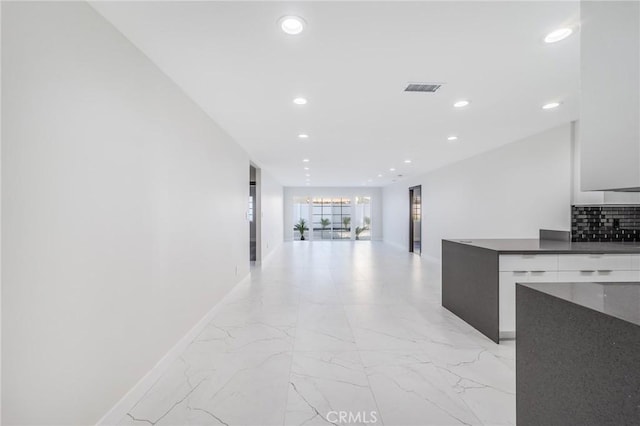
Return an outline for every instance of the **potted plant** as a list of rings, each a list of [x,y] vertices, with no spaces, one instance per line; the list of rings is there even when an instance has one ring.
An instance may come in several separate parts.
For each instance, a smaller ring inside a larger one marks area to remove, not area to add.
[[[359,226],[355,228],[356,241],[357,240],[359,240],[359,237],[361,233],[367,229],[366,226],[360,227]]]
[[[298,231],[301,235],[300,240],[305,240],[304,233],[306,231],[309,229],[306,225],[306,221],[302,218],[301,218],[298,223],[294,225],[294,230]]]

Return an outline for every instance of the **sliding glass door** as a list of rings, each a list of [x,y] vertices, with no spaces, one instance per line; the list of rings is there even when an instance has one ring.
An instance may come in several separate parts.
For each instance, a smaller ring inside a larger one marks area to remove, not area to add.
[[[331,237],[335,240],[351,240],[351,198],[333,198],[332,213],[333,232]]]
[[[351,208],[351,199],[347,197],[334,197],[322,198],[318,197],[313,199],[313,216],[312,220],[313,228],[313,238],[316,240],[347,240],[351,239],[351,219],[352,215]]]
[[[332,199],[328,198],[314,198],[313,203],[313,227],[314,239],[321,240],[332,240]]]
[[[295,197],[293,201],[293,222],[293,240],[371,240],[371,210],[372,201],[370,196],[358,196],[356,197]],[[307,229],[301,234],[301,220],[303,220]]]

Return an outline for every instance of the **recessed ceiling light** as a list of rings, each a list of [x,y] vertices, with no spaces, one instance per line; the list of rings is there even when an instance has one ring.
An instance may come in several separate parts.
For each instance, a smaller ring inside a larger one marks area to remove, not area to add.
[[[403,161],[405,162],[404,163],[408,164],[411,163],[411,160],[407,159]]]
[[[297,97],[293,99],[293,103],[297,105],[303,105],[307,104],[307,99],[302,97]]]
[[[309,167],[304,167],[304,170],[309,170]]]
[[[307,177],[308,177],[312,176],[309,174],[304,175]]]
[[[568,37],[572,34],[573,30],[569,28],[562,28],[553,31],[546,36],[544,40],[547,43],[554,43],[562,40]]]
[[[380,178],[384,176],[382,174],[377,174],[379,175],[376,177]]]
[[[306,139],[310,136],[307,134],[299,134],[298,137],[302,139]]]
[[[295,35],[299,34],[304,30],[305,26],[305,22],[302,18],[295,16],[285,16],[280,18],[278,22],[283,32],[290,35]]]
[[[466,100],[459,100],[452,105],[457,108],[462,108],[468,106],[470,103],[470,101]]]
[[[459,138],[456,136],[452,136],[454,135],[447,137],[447,140],[450,141],[455,141]]]
[[[394,168],[390,168],[389,171],[393,172],[393,171],[397,170]]]
[[[310,160],[307,158],[306,158],[302,160],[303,162],[308,163]]]
[[[551,102],[542,106],[542,109],[547,110],[554,109],[560,106],[560,102]]]

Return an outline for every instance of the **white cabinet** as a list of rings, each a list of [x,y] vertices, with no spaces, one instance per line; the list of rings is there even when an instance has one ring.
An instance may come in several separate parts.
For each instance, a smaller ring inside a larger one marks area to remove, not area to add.
[[[511,334],[515,335],[515,293],[516,283],[528,282],[528,272],[524,271],[503,271],[499,273],[499,322],[500,338],[508,338],[513,337]]]
[[[499,329],[501,338],[513,338],[515,334],[516,317],[515,311],[516,283],[533,282],[554,282],[558,281],[556,271],[543,271],[537,270],[535,271],[501,271],[499,274]]]
[[[581,189],[585,191],[640,188],[640,92],[640,3],[636,1],[581,1],[581,76],[580,151]]]
[[[537,282],[611,282],[640,281],[640,255],[636,254],[564,254],[554,255],[543,254],[539,255],[499,255],[499,324],[500,338],[515,338],[516,320],[515,304],[516,290],[516,283]]]

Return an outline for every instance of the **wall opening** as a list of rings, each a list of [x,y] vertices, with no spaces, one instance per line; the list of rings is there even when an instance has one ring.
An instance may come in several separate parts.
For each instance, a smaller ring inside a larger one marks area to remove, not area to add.
[[[421,185],[409,188],[410,211],[409,228],[409,251],[416,254],[421,255],[421,251],[422,247],[421,243],[422,239],[421,232],[422,224]]]
[[[250,245],[250,261],[254,262],[259,260],[259,229],[258,224],[260,216],[258,206],[258,175],[259,177],[258,169],[252,165],[250,165],[249,172],[249,197],[247,214],[247,218],[249,222],[250,233],[249,247]]]

